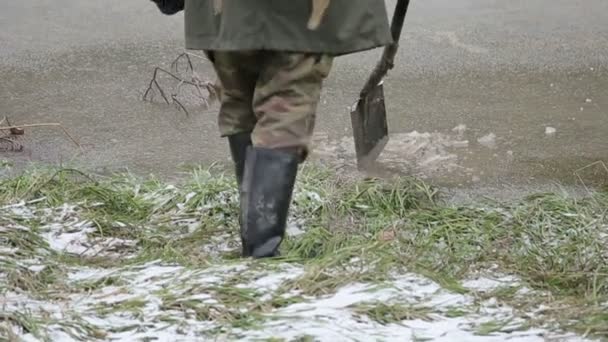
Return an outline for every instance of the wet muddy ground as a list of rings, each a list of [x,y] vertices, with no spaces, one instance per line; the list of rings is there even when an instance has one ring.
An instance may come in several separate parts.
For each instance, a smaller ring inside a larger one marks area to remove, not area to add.
[[[608,4],[601,1],[536,1],[506,4],[496,1],[465,0],[457,1],[438,0],[413,3],[408,17],[397,66],[385,83],[392,138],[374,174],[416,174],[444,186],[498,196],[513,189],[544,189],[557,183],[577,188],[576,170],[607,159],[606,123],[605,117],[608,106],[608,31],[604,19]],[[82,150],[77,149],[60,130],[49,128],[28,129],[22,139],[23,152],[0,152],[0,158],[15,164],[17,169],[32,162],[73,165],[101,172],[127,168],[138,173],[174,176],[182,165],[229,161],[226,144],[216,131],[216,105],[206,109],[190,100],[189,117],[172,106],[140,100],[156,65],[167,67],[183,48],[182,16],[162,17],[150,3],[110,1],[102,5],[69,1],[60,8],[45,1],[31,0],[8,5],[0,14],[0,116],[8,116],[14,124],[59,122],[81,142]],[[348,109],[377,57],[378,51],[339,58],[324,90],[318,116],[313,160],[324,160],[351,169],[354,163]],[[600,163],[581,172],[586,184],[602,183],[607,174]],[[213,79],[211,67],[202,60],[194,61],[202,77]]]

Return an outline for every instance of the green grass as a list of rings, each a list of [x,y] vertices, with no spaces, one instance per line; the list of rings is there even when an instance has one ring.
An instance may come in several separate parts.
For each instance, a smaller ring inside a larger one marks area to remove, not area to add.
[[[100,302],[96,310],[100,317],[104,317],[113,313],[121,312],[122,313],[127,312],[132,314],[136,316],[140,315],[142,309],[146,306],[147,302],[144,298],[133,298],[126,300],[112,303]]]
[[[371,319],[382,324],[399,323],[405,320],[418,320],[433,321],[432,317],[433,309],[422,306],[418,306],[397,304],[375,303],[364,303],[356,305],[352,308],[355,313],[367,316]]]
[[[221,305],[211,305],[166,294],[162,306],[201,319],[228,323],[236,327],[253,327],[272,309],[299,302],[305,296],[320,296],[333,293],[343,286],[352,282],[383,283],[394,273],[414,271],[432,279],[446,289],[458,293],[470,293],[460,282],[472,272],[490,268],[519,277],[525,285],[544,292],[517,293],[518,287],[499,288],[486,295],[522,310],[543,304],[547,309],[532,321],[536,326],[555,321],[560,327],[596,337],[608,338],[606,306],[608,302],[608,235],[606,213],[608,206],[608,192],[599,192],[581,200],[554,194],[541,194],[525,198],[518,202],[481,207],[444,205],[438,198],[438,191],[424,182],[409,178],[386,181],[371,179],[358,180],[342,178],[325,169],[307,166],[300,175],[291,216],[305,221],[305,234],[284,241],[281,259],[251,262],[252,267],[270,268],[279,263],[293,263],[304,267],[304,274],[286,283],[269,299],[261,301],[259,292],[235,287],[244,276],[235,277],[232,283],[205,288]],[[64,277],[66,268],[84,266],[108,268],[127,267],[157,260],[196,269],[233,263],[239,249],[237,216],[238,198],[233,179],[213,169],[194,169],[187,180],[173,188],[155,178],[141,179],[127,173],[107,178],[88,175],[73,169],[55,170],[36,169],[0,182],[0,207],[22,203],[35,213],[30,217],[4,212],[0,219],[0,247],[15,249],[11,255],[0,251],[0,266],[6,280],[0,280],[0,292],[25,291],[37,299],[71,292],[80,293],[123,283],[120,277],[110,276],[91,282],[68,283]],[[79,218],[92,222],[95,228],[89,238],[117,238],[134,241],[134,246],[117,251],[112,255],[82,256],[52,251],[40,234],[53,219],[45,210],[66,204],[77,205]],[[352,310],[383,324],[415,318],[430,319],[428,308],[376,303],[356,306]],[[43,318],[13,315],[1,318],[36,334]],[[131,300],[98,310],[105,315],[118,311],[138,312],[146,303],[142,300]],[[506,322],[489,322],[476,328],[479,334],[490,334],[504,328]],[[20,260],[38,260],[48,266],[41,272],[29,272]],[[470,308],[451,308],[444,314],[450,317],[466,315]],[[228,246],[228,250],[217,250],[219,243]],[[280,296],[295,292],[299,295],[290,297]],[[88,327],[83,333],[96,334]]]

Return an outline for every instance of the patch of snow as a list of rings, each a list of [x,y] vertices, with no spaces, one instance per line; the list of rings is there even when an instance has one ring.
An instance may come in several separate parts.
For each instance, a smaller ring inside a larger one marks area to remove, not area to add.
[[[78,254],[84,253],[89,249],[88,244],[88,233],[95,231],[95,230],[92,226],[86,227],[87,222],[83,222],[78,225],[81,229],[73,232],[67,232],[64,230],[65,226],[58,223],[54,223],[50,225],[44,226],[40,229],[47,232],[40,234],[47,242],[51,248],[57,251]],[[77,226],[73,224],[71,228],[75,228]]]
[[[392,288],[379,288],[363,284],[353,284],[345,286],[334,295],[288,306],[272,313],[274,319],[266,323],[261,330],[243,331],[244,341],[252,341],[265,338],[277,337],[289,340],[306,335],[311,336],[317,341],[370,341],[374,340],[391,341],[411,341],[417,339],[427,339],[431,341],[469,341],[473,342],[510,341],[541,342],[556,335],[542,329],[532,329],[513,332],[509,331],[493,333],[487,336],[475,335],[475,329],[481,324],[498,320],[502,321],[513,319],[512,327],[521,326],[524,322],[513,318],[513,310],[507,307],[503,307],[492,301],[483,302],[477,312],[473,310],[461,317],[448,317],[441,313],[444,309],[455,306],[461,308],[474,305],[475,299],[469,296],[451,293],[443,289],[436,283],[416,275],[406,275],[394,281]],[[350,308],[354,305],[365,303],[386,303],[388,302],[431,307],[435,312],[430,315],[430,320],[415,319],[384,325],[373,321],[367,317],[358,315]],[[561,341],[586,341],[572,334],[559,336]]]
[[[263,293],[275,291],[283,284],[287,281],[295,279],[304,273],[304,269],[293,265],[285,264],[280,266],[280,270],[273,270],[272,273],[268,273],[260,276],[250,283],[237,285],[238,287],[251,288]]]
[[[474,296],[452,293],[431,280],[415,274],[401,274],[386,284],[380,285],[356,283],[344,286],[332,295],[316,298],[310,297],[307,301],[272,310],[260,329],[246,329],[223,326],[225,340],[254,341],[271,337],[289,340],[305,335],[312,336],[315,341],[411,341],[417,338],[426,338],[432,341],[470,341],[474,342],[511,341],[536,342],[559,337],[561,341],[575,342],[586,340],[574,335],[557,335],[543,329],[496,332],[486,336],[475,335],[475,330],[481,324],[496,321],[510,322],[505,329],[520,327],[525,322],[515,317],[514,310],[492,300],[476,303]],[[168,341],[195,341],[203,339],[202,334],[220,326],[218,322],[194,319],[183,312],[164,308],[158,291],[172,293],[177,299],[211,306],[220,305],[206,290],[205,284],[221,283],[234,275],[252,277],[253,281],[243,287],[270,293],[284,283],[302,274],[304,268],[288,264],[281,264],[271,271],[240,263],[232,265],[211,267],[203,270],[189,270],[179,266],[164,265],[156,261],[135,267],[108,270],[106,274],[115,274],[128,284],[124,286],[107,286],[89,293],[72,294],[62,303],[46,303],[12,293],[5,294],[12,299],[2,302],[9,312],[26,309],[32,311],[43,310],[51,316],[69,320],[73,313],[107,334],[104,339],[116,341],[129,341],[150,338]],[[429,320],[412,319],[390,324],[381,324],[355,311],[353,305],[375,303],[390,303],[430,308]],[[97,308],[140,298],[146,302],[138,314],[116,312],[105,315],[98,315]],[[67,326],[51,325],[43,327],[53,341],[70,342],[78,340],[66,332]],[[70,280],[86,280],[99,279],[101,275],[95,268],[73,270],[69,276]],[[491,288],[496,283],[479,277],[465,284],[482,289]],[[454,307],[466,310],[462,317],[448,317],[444,312]],[[39,341],[31,335],[24,333],[19,335],[25,341]],[[515,281],[515,278],[498,278],[501,282]]]
[[[217,256],[223,253],[230,252],[235,250],[236,246],[240,245],[240,241],[236,237],[236,235],[225,233],[223,234],[218,234],[212,236],[203,243],[201,241],[201,248],[203,253],[213,256]]]
[[[297,222],[288,222],[288,224],[286,230],[286,234],[291,237],[295,237],[301,235],[305,233],[305,231],[300,228],[302,226]]]
[[[479,144],[485,147],[490,148],[495,148],[496,146],[496,135],[493,133],[489,133],[478,139],[477,140]]]
[[[459,135],[460,135],[464,134],[467,129],[467,126],[464,124],[460,124],[458,125],[452,129],[453,132]]]
[[[323,203],[323,200],[320,195],[316,192],[307,190],[308,191],[298,191],[297,196],[300,196],[307,199],[308,200],[318,203]]]
[[[457,148],[467,148],[469,145],[469,141],[467,140],[461,140],[459,141],[453,141],[451,144],[452,147]]]
[[[463,286],[468,289],[480,292],[488,292],[505,286],[514,287],[520,286],[520,280],[514,276],[506,275],[501,275],[493,277],[489,275],[481,275],[476,277],[468,279],[462,282]]]
[[[20,250],[17,248],[3,246],[0,246],[0,254],[12,255],[18,252]],[[2,231],[2,228],[0,228],[0,231]]]
[[[67,276],[70,281],[96,281],[108,276],[117,271],[117,269],[106,269],[86,267],[79,267],[78,269],[70,272],[68,272]]]
[[[31,265],[27,267],[29,271],[36,273],[40,272],[46,268],[46,265]]]
[[[545,130],[545,134],[548,135],[552,135],[556,133],[556,128],[552,127],[546,127]]]
[[[9,212],[9,215],[18,217],[24,219],[30,219],[35,217],[34,212],[28,207],[27,207],[25,201],[18,202],[20,203],[5,206],[0,208],[0,212],[5,211]]]
[[[260,263],[249,260],[240,260],[230,264],[189,268],[156,260],[147,263],[119,268],[65,267],[67,272],[67,286],[73,285],[75,290],[48,301],[29,297],[26,293],[0,292],[0,305],[5,313],[27,312],[34,317],[46,317],[54,319],[47,323],[41,318],[41,329],[52,341],[67,342],[82,340],[79,332],[69,324],[78,325],[81,319],[106,333],[105,340],[124,341],[155,339],[161,341],[236,340],[253,341],[271,337],[288,339],[308,335],[319,341],[407,341],[425,337],[433,341],[517,341],[532,342],[555,338],[570,342],[586,340],[575,335],[559,335],[546,329],[530,329],[512,332],[512,328],[524,325],[523,317],[540,313],[543,309],[520,316],[514,309],[492,299],[480,301],[475,295],[453,293],[426,277],[411,273],[391,275],[391,280],[383,284],[350,283],[331,295],[315,297],[307,296],[301,302],[270,310],[261,325],[262,329],[234,328],[220,320],[196,319],[197,312],[184,303],[220,314],[225,304],[214,288],[225,286],[249,289],[256,293],[255,305],[272,299],[282,285],[302,275],[306,266],[286,263]],[[96,228],[89,222],[81,219],[78,206],[66,205],[59,208],[33,211],[43,217],[42,235],[53,249],[82,254],[107,252],[132,246],[132,241],[117,239],[92,239],[87,235]],[[391,324],[381,324],[356,311],[354,305],[380,303],[429,308],[429,320],[411,319]],[[520,286],[517,278],[488,271],[462,282],[464,286],[475,292],[487,292],[502,286]],[[237,243],[236,234],[217,234],[201,245],[212,253],[230,249],[232,244]],[[507,330],[495,332],[486,337],[474,334],[479,325],[495,321],[508,322]],[[115,277],[120,281],[85,289],[79,288],[80,282],[95,282],[106,277]],[[412,143],[408,153],[421,156],[417,161],[437,162],[431,157],[423,158],[425,146]],[[44,270],[44,263],[36,264],[41,258],[27,259],[19,262],[34,272]],[[11,326],[23,341],[40,341],[18,327]],[[119,304],[136,300],[144,302],[132,312],[122,308]],[[374,268],[362,259],[353,258],[347,267]],[[409,134],[415,141],[433,140],[433,134]],[[456,308],[464,311],[460,317],[452,317],[447,313]],[[454,140],[447,139],[442,146],[447,149]],[[281,293],[284,298],[294,296],[293,292]],[[222,336],[217,336],[217,328],[223,328]],[[322,199],[313,195],[307,194],[314,201]],[[233,308],[246,313],[246,307]],[[99,311],[108,308],[107,314]],[[166,306],[168,298],[172,306]]]
[[[192,198],[196,196],[197,193],[195,192],[189,192],[189,193],[185,195],[184,204],[189,202]]]

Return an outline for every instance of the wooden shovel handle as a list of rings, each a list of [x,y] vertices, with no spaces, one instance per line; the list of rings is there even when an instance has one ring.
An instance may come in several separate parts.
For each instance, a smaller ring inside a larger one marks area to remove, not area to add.
[[[381,58],[373,70],[363,88],[360,94],[361,99],[364,97],[370,92],[372,88],[378,85],[390,69],[394,68],[394,59],[398,48],[400,36],[409,4],[410,0],[398,0],[396,5],[391,24],[391,33],[393,42],[385,47]]]

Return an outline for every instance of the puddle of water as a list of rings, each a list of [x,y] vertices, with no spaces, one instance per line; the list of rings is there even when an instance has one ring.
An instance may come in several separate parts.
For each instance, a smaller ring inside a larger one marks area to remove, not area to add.
[[[462,172],[463,168],[459,163],[459,157],[453,150],[468,147],[469,141],[460,139],[458,135],[449,135],[436,132],[432,133],[421,133],[415,132],[391,134],[384,150],[377,160],[377,164],[387,169],[399,170],[409,174],[424,178],[449,174],[455,172]],[[352,137],[344,137],[339,140],[330,139],[328,134],[317,133],[313,140],[313,156],[331,164],[347,165],[351,167],[356,167],[356,156]]]

